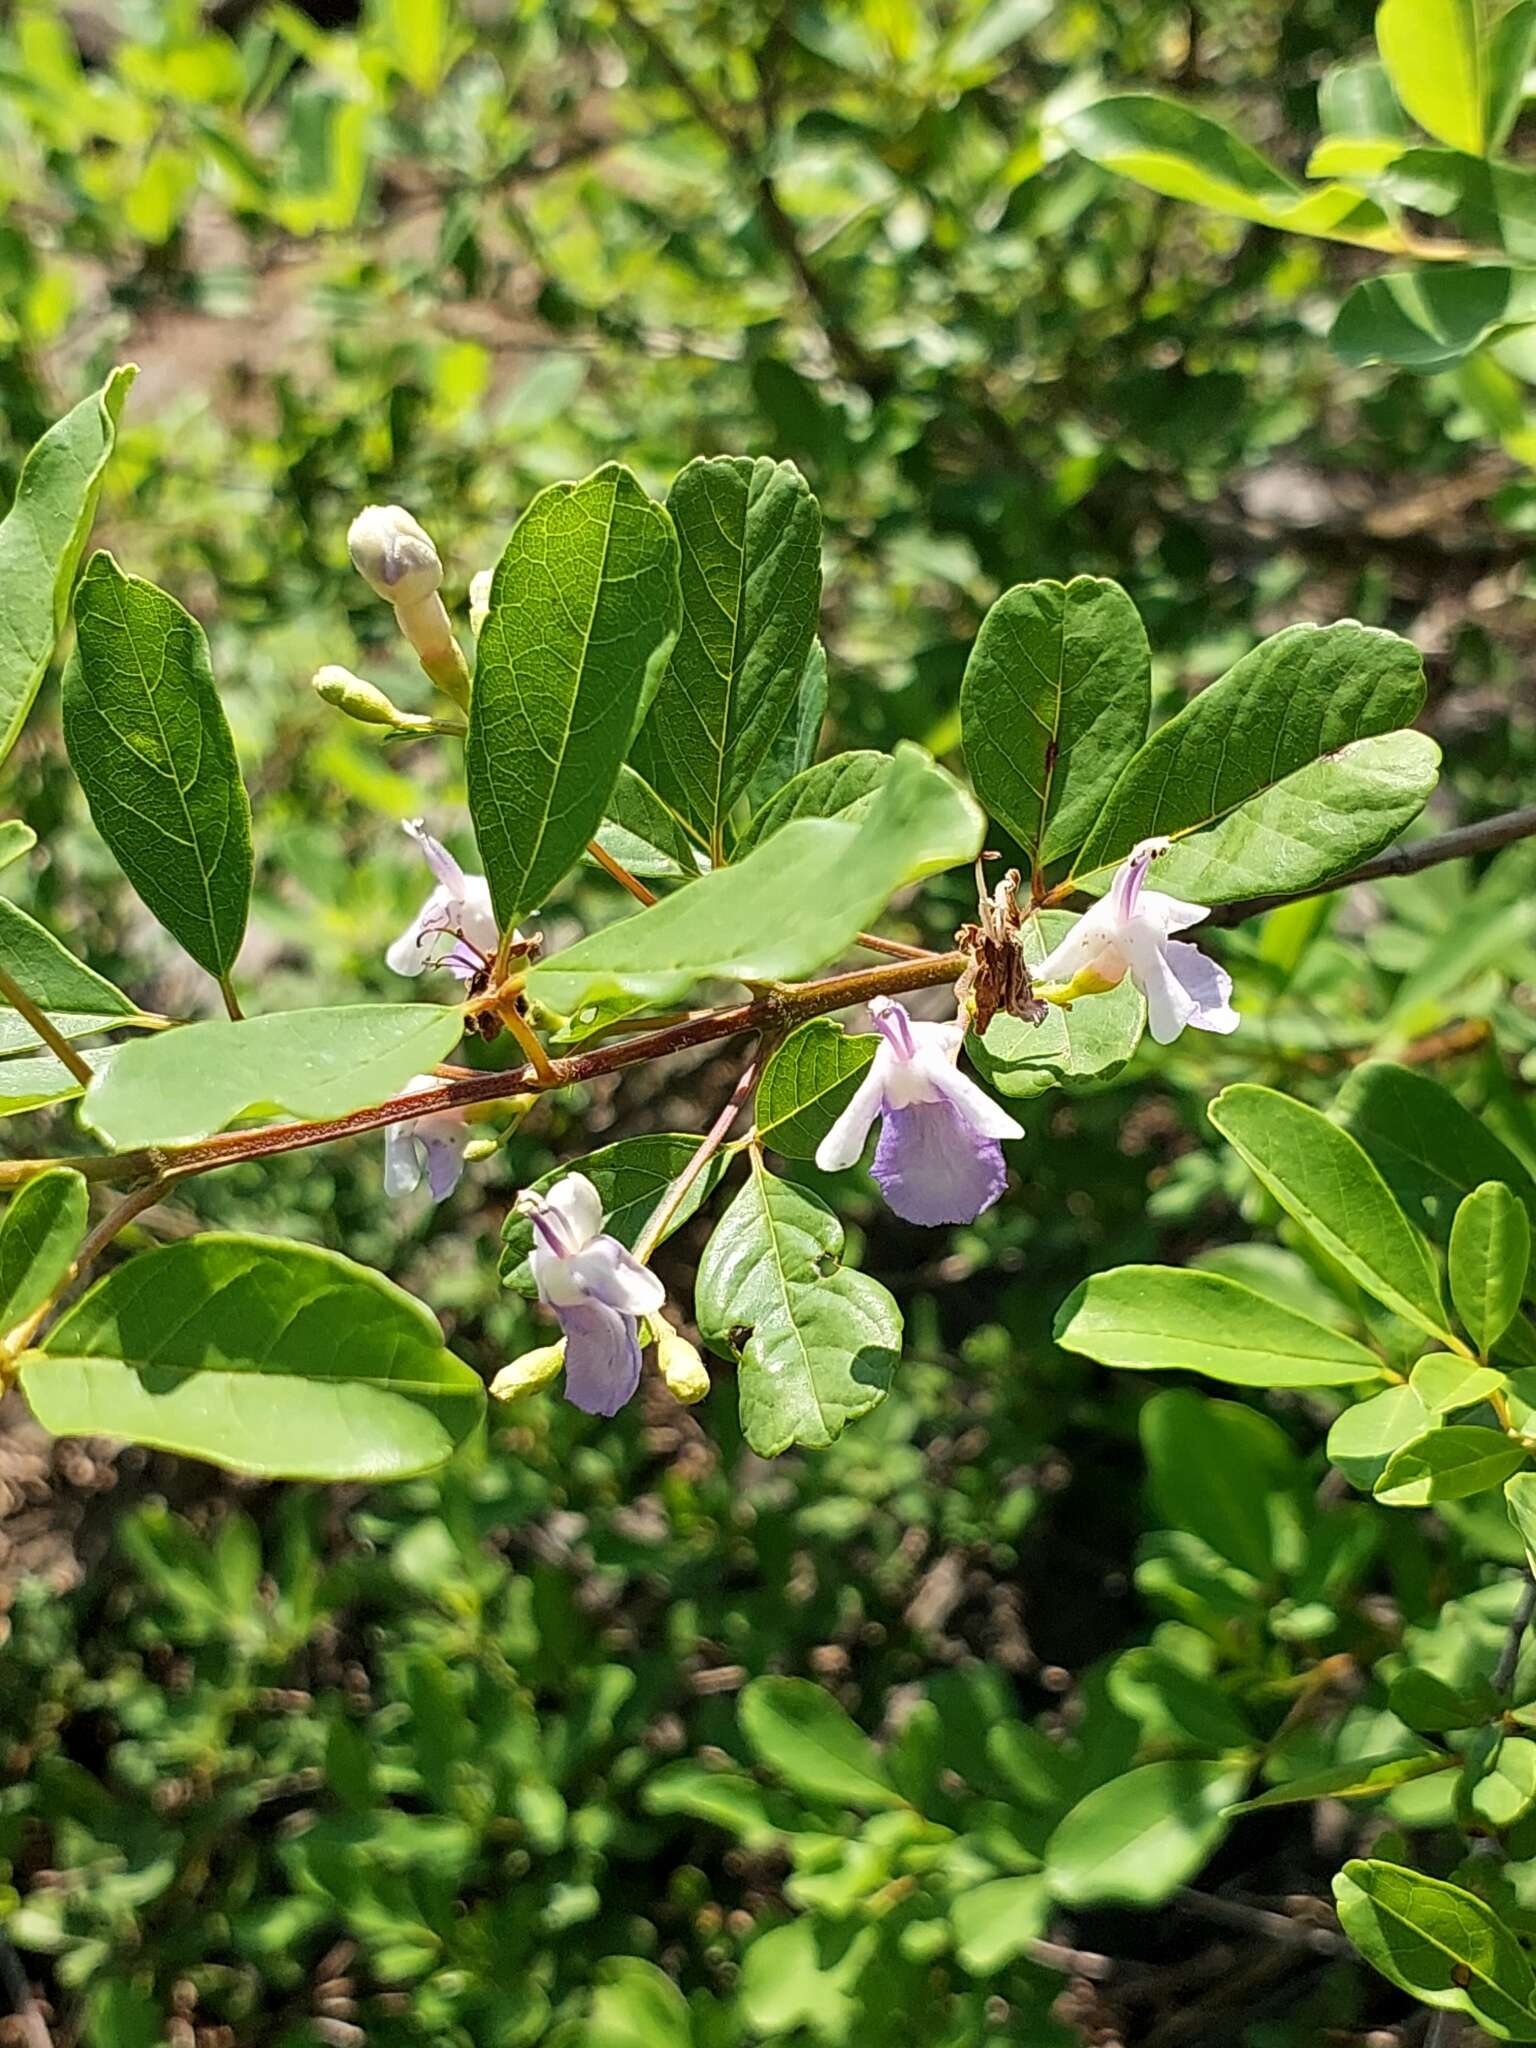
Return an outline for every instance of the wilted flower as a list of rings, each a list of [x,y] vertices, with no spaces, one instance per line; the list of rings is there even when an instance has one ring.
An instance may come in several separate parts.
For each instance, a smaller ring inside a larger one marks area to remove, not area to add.
[[[1144,887],[1150,864],[1171,843],[1165,837],[1141,841],[1118,870],[1105,897],[1088,910],[1033,973],[1035,992],[1059,1003],[1111,989],[1128,976],[1146,999],[1150,1034],[1160,1044],[1172,1043],[1187,1025],[1223,1035],[1236,1030],[1241,1020],[1230,1004],[1231,976],[1191,943],[1173,939],[1170,934],[1198,924],[1209,915],[1209,909]]]
[[[540,1301],[554,1313],[565,1340],[565,1394],[573,1404],[590,1414],[612,1416],[631,1398],[638,1384],[641,1367],[640,1318],[661,1310],[665,1297],[661,1281],[614,1237],[604,1232],[601,1196],[587,1177],[571,1172],[544,1194],[529,1190],[517,1197],[517,1212],[531,1220],[536,1242],[529,1261]]]
[[[893,1212],[909,1221],[926,1225],[969,1222],[1000,1197],[1006,1178],[999,1140],[1022,1137],[1022,1127],[956,1068],[966,1029],[962,1024],[913,1021],[901,1003],[878,997],[868,1007],[882,1042],[863,1082],[816,1152],[816,1164],[830,1172],[856,1163],[875,1118],[883,1119],[872,1172]]]
[[[385,1192],[392,1197],[410,1193],[420,1184],[424,1170],[433,1201],[440,1202],[454,1191],[463,1173],[465,1149],[470,1139],[470,1128],[460,1110],[444,1110],[395,1123],[386,1129],[384,1177]],[[430,1076],[416,1076],[401,1092],[406,1095],[422,1094],[442,1086]]]
[[[487,965],[498,948],[498,933],[486,877],[466,874],[446,848],[426,831],[423,819],[406,821],[402,829],[419,845],[436,878],[436,885],[407,929],[387,948],[386,963],[396,973],[416,977],[430,965],[441,965],[466,983]]]
[[[410,609],[438,591],[443,577],[442,565],[433,541],[408,510],[398,506],[367,506],[354,518],[347,535],[348,551],[355,568],[376,594],[398,608]]]

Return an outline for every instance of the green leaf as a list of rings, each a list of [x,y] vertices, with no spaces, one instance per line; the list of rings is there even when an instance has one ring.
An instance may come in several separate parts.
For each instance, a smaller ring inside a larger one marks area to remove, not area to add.
[[[893,1784],[874,1745],[824,1689],[805,1679],[769,1676],[754,1679],[742,1692],[739,1711],[742,1730],[759,1762],[776,1773],[790,1788],[810,1798],[829,1802],[840,1808],[899,1808],[906,1803]]]
[[[1212,905],[1244,896],[1307,889],[1343,873],[1395,840],[1420,812],[1438,781],[1440,750],[1433,740],[1409,729],[1358,740],[1303,768],[1237,808],[1216,825],[1177,841],[1158,861],[1151,883],[1160,891]]]
[[[1382,1365],[1375,1355],[1349,1337],[1279,1305],[1239,1283],[1208,1272],[1132,1265],[1089,1277],[1063,1305],[1054,1330],[1057,1343],[1107,1365],[1149,1370],[1184,1369],[1234,1384],[1264,1387],[1342,1386],[1381,1377]]]
[[[1526,78],[1536,58],[1536,0],[1518,0],[1499,19],[1488,42],[1486,57],[1486,148],[1490,154],[1504,144],[1520,113],[1526,94]]]
[[[1114,582],[1081,575],[1065,585],[1051,580],[1018,585],[1004,593],[986,614],[967,662],[961,689],[961,713],[966,759],[974,787],[991,814],[1012,834],[1038,868],[1074,853],[1085,839],[1119,772],[1145,739],[1151,705],[1150,654],[1142,621],[1127,594]]]
[[[697,1135],[653,1134],[619,1141],[553,1169],[530,1184],[535,1192],[544,1193],[569,1172],[580,1172],[593,1183],[604,1205],[604,1231],[631,1248],[661,1199],[690,1162],[702,1141]],[[527,1262],[535,1241],[531,1221],[512,1210],[504,1221],[499,1269],[503,1283],[534,1300],[537,1291]],[[716,1187],[727,1161],[717,1155],[697,1178],[670,1220],[662,1241],[689,1220]]]
[[[1218,123],[1177,102],[1147,93],[1112,96],[1057,120],[1057,130],[1073,149],[1102,167],[1166,195],[1270,227],[1370,246],[1390,244],[1392,231],[1380,207],[1338,184],[1300,188],[1263,156]]]
[[[683,1994],[665,1972],[652,1963],[629,1957],[609,1957],[600,1964],[601,1980],[592,1992],[591,2011],[580,2034],[581,2048],[692,2048],[694,2037],[688,2006]],[[419,0],[406,0],[413,9]]]
[[[769,1174],[755,1158],[752,1172],[727,1209],[705,1248],[697,1273],[695,1310],[700,1332],[713,1348],[738,1359],[741,1420],[748,1442],[761,1456],[775,1456],[796,1442],[818,1448],[832,1442],[849,1422],[884,1400],[899,1356],[902,1322],[895,1300],[880,1283],[841,1264],[844,1232],[828,1208],[806,1191]]]
[[[879,1040],[874,1034],[847,1035],[841,1026],[819,1017],[798,1028],[775,1050],[764,1070],[756,1095],[755,1120],[760,1141],[787,1157],[809,1159],[851,1099],[874,1056]]]
[[[634,751],[634,765],[719,855],[726,821],[792,711],[816,628],[821,586],[821,515],[816,500],[795,465],[765,458],[721,457],[693,461],[676,477],[667,500],[680,550],[682,619],[675,647]]]
[[[99,831],[135,890],[160,922],[210,975],[225,976],[233,964],[245,930],[252,876],[250,811],[227,721],[215,690],[204,631],[180,605],[152,584],[123,574],[110,555],[98,551],[88,564],[74,595],[77,649],[64,677],[62,704],[65,745]]]
[[[1044,1877],[1034,1875],[993,1879],[956,1894],[950,1904],[950,1917],[955,1936],[956,1956],[961,1968],[976,1978],[989,1978],[1027,1951],[1045,1933],[1049,1918],[1049,1895]]]
[[[1260,1580],[1271,1578],[1276,1568],[1273,1507],[1293,1481],[1291,1453],[1279,1426],[1253,1409],[1181,1388],[1158,1393],[1141,1408],[1139,1424],[1152,1498],[1167,1523],[1197,1535],[1216,1552]]]
[[[806,769],[783,786],[752,818],[735,845],[733,856],[737,860],[785,825],[799,818],[836,818],[855,823],[864,816],[893,765],[889,755],[863,750],[841,754]]]
[[[1380,55],[1398,100],[1420,126],[1454,149],[1482,155],[1488,142],[1486,54],[1478,0],[1383,0],[1376,14],[1376,36]]]
[[[46,1055],[0,1060],[0,1118],[71,1100],[85,1093],[83,1083],[56,1058]],[[90,1049],[83,1054],[87,1064],[96,1074],[104,1071],[115,1057],[115,1048]]]
[[[1460,1759],[1424,1750],[1414,1755],[1349,1761],[1281,1783],[1252,1798],[1237,1803],[1229,1811],[1229,1817],[1293,1804],[1308,1804],[1324,1799],[1348,1800],[1381,1797],[1403,1784],[1456,1767]]]
[[[1518,1313],[1525,1289],[1531,1254],[1531,1223],[1527,1213],[1503,1181],[1484,1182],[1463,1200],[1456,1212],[1450,1232],[1448,1266],[1451,1297],[1459,1317],[1484,1355],[1496,1345]]]
[[[27,1181],[13,1196],[0,1222],[0,1333],[12,1329],[42,1306],[65,1280],[88,1225],[88,1186],[83,1176],[72,1169],[54,1167]]]
[[[1218,1095],[1208,1111],[1212,1124],[1234,1147],[1275,1199],[1369,1294],[1397,1314],[1451,1345],[1434,1260],[1363,1149],[1325,1116],[1298,1100],[1253,1084],[1237,1084]]]
[[[1397,1384],[1343,1411],[1332,1425],[1327,1440],[1327,1455],[1354,1487],[1363,1492],[1371,1491],[1395,1452],[1437,1425],[1437,1417],[1426,1407],[1416,1387]]]
[[[1460,1689],[1423,1666],[1411,1665],[1394,1676],[1388,1688],[1388,1710],[1416,1732],[1440,1735],[1480,1725],[1497,1715],[1499,1702],[1490,1681],[1479,1676]]]
[[[680,1815],[702,1819],[734,1836],[752,1851],[770,1848],[783,1840],[783,1829],[773,1820],[764,1787],[741,1772],[709,1768],[691,1759],[683,1759],[667,1765],[645,1779],[639,1798],[646,1812],[665,1816]]]
[[[1412,1368],[1409,1384],[1430,1414],[1439,1415],[1476,1405],[1505,1384],[1505,1374],[1496,1370],[1480,1366],[1463,1356],[1447,1353],[1433,1353],[1420,1358]]]
[[[1441,1426],[1394,1452],[1374,1489],[1376,1498],[1388,1505],[1418,1505],[1467,1497],[1499,1486],[1526,1462],[1527,1452],[1493,1429],[1470,1425]]]
[[[1060,1822],[1046,1845],[1046,1879],[1053,1897],[1066,1906],[1085,1906],[1102,1902],[1146,1907],[1162,1903],[1199,1871],[1228,1831],[1227,1811],[1243,1791],[1247,1771],[1222,1762],[1189,1760],[1146,1763],[1092,1789]]]
[[[1425,375],[1456,366],[1496,336],[1536,321],[1536,274],[1498,265],[1456,264],[1382,276],[1357,284],[1345,297],[1328,339],[1335,353],[1351,364],[1389,363]]]
[[[1479,1773],[1465,1788],[1471,1813],[1486,1827],[1500,1832],[1511,1827],[1536,1805],[1536,1743],[1527,1738],[1507,1735],[1497,1738]],[[1469,1758],[1469,1778],[1475,1767]]]
[[[1041,1023],[1032,1024],[1000,1012],[979,1042],[972,1033],[967,1047],[978,1068],[998,1094],[1015,1099],[1030,1097],[1058,1084],[1092,1086],[1110,1080],[1132,1058],[1145,1029],[1147,1006],[1128,975],[1112,990],[1082,999],[1068,1006],[1051,1005]],[[1036,968],[1077,920],[1071,913],[1040,910],[1026,919],[1019,939],[1028,965]]]
[[[1536,1572],[1536,1472],[1519,1472],[1506,1481],[1504,1491],[1507,1510],[1511,1520],[1525,1546],[1531,1569]]]
[[[1536,1216],[1536,1182],[1482,1119],[1472,1114],[1448,1089],[1418,1069],[1375,1060],[1359,1066],[1347,1076],[1335,1100],[1331,1115],[1365,1150],[1399,1202],[1441,1239],[1448,1233],[1456,1205],[1481,1183],[1500,1180],[1514,1190],[1531,1215]]]
[[[1343,1931],[1383,1976],[1424,2004],[1465,2014],[1501,2040],[1536,2041],[1536,1976],[1517,1939],[1483,1900],[1457,1886],[1387,1862],[1359,1860],[1348,1862],[1332,1883]]]
[[[1424,688],[1421,656],[1411,644],[1391,633],[1349,622],[1326,627],[1292,626],[1261,643],[1157,730],[1121,772],[1073,869],[1079,879],[1118,863],[1140,839],[1162,835],[1179,838],[1219,822],[1315,761],[1355,741],[1408,724],[1421,706]]]
[[[595,835],[599,846],[633,875],[643,879],[692,879],[699,871],[698,849],[679,819],[636,771],[623,765],[607,802],[605,819]]]
[[[791,980],[827,963],[876,917],[897,888],[973,857],[981,845],[984,821],[965,790],[915,746],[900,744],[891,771],[862,820],[802,819],[787,825],[737,864],[714,871],[651,908],[596,932],[533,969],[527,985],[530,996],[564,1015],[611,995],[630,993],[665,1003],[710,978],[750,981]],[[786,902],[797,906],[794,918],[784,916]]]
[[[1318,87],[1319,123],[1326,135],[1385,139],[1406,136],[1410,128],[1393,91],[1384,66],[1375,57],[1344,60],[1328,68]]]
[[[1423,148],[1406,151],[1381,174],[1381,189],[1402,205],[1452,220],[1464,239],[1491,253],[1502,253],[1519,265],[1536,263],[1536,171],[1510,162],[1491,162],[1445,149]]]
[[[828,662],[824,647],[818,638],[811,643],[791,711],[748,786],[745,799],[748,810],[755,814],[782,786],[813,764],[829,702]]]
[[[28,825],[16,820],[0,821],[0,868],[6,867],[32,849],[36,843],[36,834]]]
[[[137,369],[115,368],[100,391],[83,400],[43,435],[24,461],[12,505],[0,527],[0,588],[5,592],[6,622],[0,641],[0,763],[7,757],[25,722],[67,616],[69,593],[94,515],[103,474],[114,445],[117,422]]]
[[[70,1035],[84,1035],[88,1029],[106,1029],[113,1020],[131,1021],[140,1014],[130,999],[101,976],[75,959],[46,929],[16,905],[0,897],[0,965],[38,1007],[48,1012],[91,1020]],[[9,1023],[15,1013],[0,1007],[0,1023]],[[15,1044],[36,1042],[28,1026],[25,1039],[16,1039]],[[14,1049],[7,1037],[6,1050]]]
[[[519,520],[495,570],[487,619],[479,638],[465,759],[470,809],[498,921],[505,930],[542,902],[573,865],[602,822],[619,773],[661,674],[678,624],[677,545],[670,518],[625,468],[610,463],[579,484],[556,484],[539,493]]]
[[[196,1142],[245,1115],[285,1113],[308,1121],[335,1117],[387,1100],[447,1056],[462,1034],[462,1015],[456,1008],[426,1004],[383,1004],[277,1013],[236,1022],[217,1020],[188,1025],[124,1047],[88,1092],[82,1115],[113,1149]]]
[[[36,1416],[55,1435],[106,1434],[195,1457],[259,1477],[337,1481],[399,1479],[443,1463],[481,1417],[485,1398],[478,1376],[444,1349],[435,1317],[384,1278],[332,1252],[285,1241],[212,1233],[140,1254],[98,1281],[36,1349],[23,1354],[21,1383]]]

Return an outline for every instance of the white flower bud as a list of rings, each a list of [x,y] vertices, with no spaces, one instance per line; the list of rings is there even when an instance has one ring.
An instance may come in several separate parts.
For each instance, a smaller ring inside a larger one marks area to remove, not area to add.
[[[565,1343],[561,1341],[529,1351],[502,1368],[492,1380],[489,1391],[492,1398],[502,1402],[512,1402],[539,1390],[551,1382],[564,1368]]]
[[[656,1347],[656,1365],[667,1388],[680,1403],[693,1406],[710,1392],[710,1381],[704,1361],[695,1346],[670,1329],[663,1327],[658,1335]]]
[[[468,594],[470,627],[477,640],[483,629],[489,611],[491,588],[494,572],[491,568],[478,571],[471,580]]]
[[[398,506],[369,506],[357,515],[348,531],[347,542],[352,564],[377,595],[399,608],[408,608],[419,604],[439,590],[443,575],[442,564],[431,538],[408,511]]]

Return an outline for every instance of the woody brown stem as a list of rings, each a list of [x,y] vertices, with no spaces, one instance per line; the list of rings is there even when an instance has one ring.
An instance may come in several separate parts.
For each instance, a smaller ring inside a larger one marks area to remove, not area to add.
[[[568,1087],[654,1059],[745,1034],[785,1033],[813,1017],[869,1002],[875,995],[898,996],[956,981],[969,957],[957,950],[765,989],[747,1002],[704,1012],[589,1052],[547,1062],[547,1073],[532,1070],[475,1074],[337,1118],[219,1135],[189,1146],[140,1149],[109,1160],[31,1160],[0,1163],[0,1187],[13,1187],[55,1164],[74,1164],[94,1177],[134,1181],[163,1170],[181,1177],[247,1159],[270,1156],[365,1133],[402,1120],[464,1108],[508,1096]],[[1416,872],[1448,860],[1495,849],[1536,834],[1536,805],[1386,853],[1341,876],[1302,890],[1220,906],[1210,921],[1225,925],[1291,901],[1334,892],[1356,883]]]

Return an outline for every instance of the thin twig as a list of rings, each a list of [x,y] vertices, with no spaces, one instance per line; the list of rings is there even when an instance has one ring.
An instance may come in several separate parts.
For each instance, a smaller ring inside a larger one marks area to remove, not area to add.
[[[92,1069],[76,1048],[59,1032],[46,1014],[5,970],[0,967],[0,998],[19,1013],[39,1038],[76,1079],[88,1086],[92,1078]]]
[[[892,958],[906,960],[924,960],[936,957],[933,949],[910,945],[870,933],[860,932],[855,942],[861,947],[884,954]]]
[[[1081,1950],[1052,1941],[1036,1938],[1027,1943],[1024,1951],[1030,1959],[1043,1967],[1058,1970],[1095,1982],[1104,1982],[1112,1976],[1117,1966],[1114,1958],[1099,1952]]]
[[[1493,1688],[1501,1700],[1505,1700],[1512,1689],[1524,1637],[1536,1612],[1536,1580],[1527,1569],[1523,1588],[1492,1678]]]
[[[594,839],[588,842],[587,850],[596,863],[643,905],[648,907],[657,903],[657,896]]]
[[[1426,839],[1395,847],[1324,883],[1296,890],[1240,899],[1213,908],[1208,923],[1212,926],[1229,926],[1288,904],[1342,891],[1359,884],[1408,876],[1449,860],[1495,851],[1523,839],[1536,836],[1536,804]]]
[[[1211,1921],[1250,1933],[1299,1944],[1319,1953],[1347,1955],[1353,1953],[1351,1945],[1343,1935],[1327,1927],[1307,1924],[1278,1912],[1185,1887],[1177,1895],[1179,1903],[1187,1910]]]
[[[739,1077],[728,1100],[682,1171],[664,1192],[639,1235],[633,1248],[635,1257],[643,1262],[648,1259],[686,1198],[688,1193],[728,1135],[740,1110],[750,1096],[771,1048],[765,1044],[760,1046]]]

